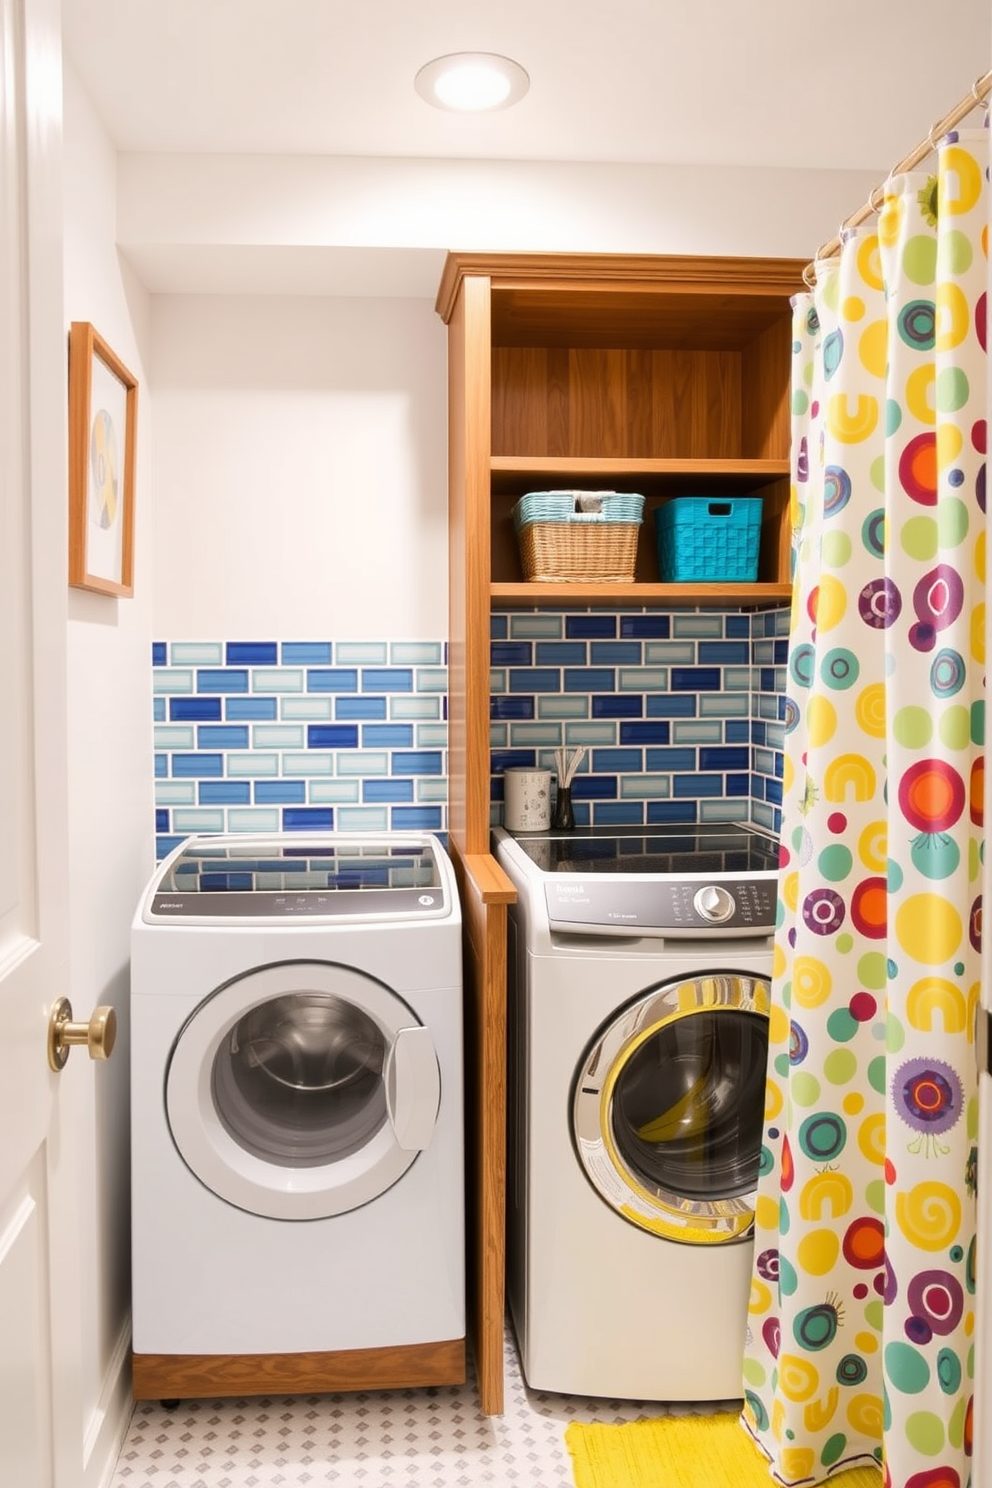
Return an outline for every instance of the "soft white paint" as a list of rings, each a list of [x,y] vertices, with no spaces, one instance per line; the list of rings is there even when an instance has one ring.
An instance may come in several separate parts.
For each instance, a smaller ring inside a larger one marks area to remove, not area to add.
[[[864,171],[807,172],[785,169],[358,158],[126,154],[119,156],[117,229],[120,248],[148,288],[157,292],[415,295],[433,297],[445,250],[663,253],[810,257],[877,183],[877,175]]]
[[[446,633],[446,372],[444,328],[428,301],[157,296],[153,299],[151,383],[155,406],[155,632],[160,638],[442,638]]]
[[[817,25],[818,12],[793,0],[703,0],[680,4],[658,0],[421,0],[364,0],[359,6],[340,0],[169,0],[168,4],[135,4],[135,0],[63,0],[67,39],[83,78],[120,148],[155,153],[163,151],[519,159],[673,162],[885,169],[918,139],[987,65],[988,0],[958,0],[938,13],[932,0],[831,0],[828,23]],[[518,106],[486,116],[458,116],[433,109],[415,94],[414,77],[434,57],[461,50],[490,51],[514,58],[530,73],[531,89]]]
[[[77,1054],[63,1076],[80,1137],[77,1176],[76,1244],[85,1283],[81,1361],[84,1450],[94,1457],[93,1472],[121,1429],[128,1402],[129,1273],[129,925],[134,906],[154,862],[150,657],[152,580],[152,407],[147,392],[148,295],[118,260],[114,239],[115,154],[71,67],[65,75],[65,321],[90,320],[139,380],[135,598],[125,601],[70,590],[68,613],[69,842],[71,975],[67,991],[77,1015],[86,1018],[98,1003],[114,1004],[119,1018],[118,1046],[109,1064],[93,1069]]]

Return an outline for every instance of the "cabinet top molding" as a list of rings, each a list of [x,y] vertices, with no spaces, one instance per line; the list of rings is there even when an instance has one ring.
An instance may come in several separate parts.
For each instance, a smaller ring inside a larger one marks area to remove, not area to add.
[[[488,277],[495,288],[508,290],[538,286],[571,290],[609,291],[610,287],[647,293],[677,290],[756,295],[790,296],[804,289],[802,275],[806,260],[790,258],[708,257],[630,254],[484,253],[449,252],[445,259],[434,308],[447,325],[452,314],[461,282],[468,277]]]

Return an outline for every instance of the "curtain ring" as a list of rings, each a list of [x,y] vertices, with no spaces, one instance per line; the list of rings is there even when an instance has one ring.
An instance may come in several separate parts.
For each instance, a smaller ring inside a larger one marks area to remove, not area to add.
[[[878,215],[884,205],[885,193],[884,185],[876,185],[871,191],[867,200],[867,206],[870,213]],[[880,194],[880,200],[876,202],[876,194]]]
[[[807,288],[811,291],[815,289],[815,281],[816,263],[815,260],[806,265],[802,272],[802,279]]]
[[[988,94],[984,94],[979,91],[979,85],[985,81],[986,74],[974,81],[971,88],[971,92],[976,104],[980,106],[986,103]]]
[[[938,120],[930,127],[927,138],[932,152],[939,152],[939,141],[934,139],[934,131],[942,121]],[[941,140],[946,136],[946,130],[941,136]]]

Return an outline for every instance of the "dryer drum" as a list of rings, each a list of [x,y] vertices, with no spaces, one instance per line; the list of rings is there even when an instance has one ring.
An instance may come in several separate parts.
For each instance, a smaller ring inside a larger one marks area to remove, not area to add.
[[[739,1239],[750,1231],[760,1155],[767,1052],[768,983],[753,977],[721,972],[655,987],[617,1014],[587,1053],[574,1090],[573,1121],[576,1150],[587,1176],[602,1198],[631,1223],[664,1237],[700,1245]]]
[[[329,993],[295,992],[263,1002],[240,1018],[214,1057],[212,1083],[216,1112],[232,1138],[247,1150],[268,1161],[299,1167],[335,1161],[361,1149],[388,1117],[382,1075],[387,1047],[380,1028],[359,1008]]]

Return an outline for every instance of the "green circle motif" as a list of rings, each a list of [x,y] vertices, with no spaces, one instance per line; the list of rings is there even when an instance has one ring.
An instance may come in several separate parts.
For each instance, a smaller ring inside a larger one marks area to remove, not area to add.
[[[919,1394],[929,1385],[931,1372],[929,1365],[920,1350],[905,1342],[894,1341],[885,1346],[884,1357],[886,1376],[894,1387],[905,1394]]]
[[[945,1435],[943,1421],[934,1413],[926,1410],[910,1414],[906,1420],[906,1438],[911,1446],[923,1456],[934,1457],[944,1449]]]
[[[827,1440],[821,1451],[821,1462],[826,1467],[830,1467],[842,1456],[847,1444],[847,1439],[845,1433],[836,1433]]]
[[[972,244],[968,235],[957,230],[942,230],[941,243],[947,269],[956,277],[970,269],[974,256]]]
[[[971,744],[971,710],[963,704],[947,707],[940,716],[938,728],[939,737],[944,745],[950,750],[964,750]]]
[[[958,548],[967,538],[969,530],[969,513],[966,504],[956,496],[942,495],[937,512],[937,521],[939,541],[943,548]]]
[[[949,367],[941,370],[936,377],[934,391],[935,408],[938,412],[945,413],[956,412],[966,405],[970,393],[969,380],[961,368]]]
[[[887,1060],[883,1054],[869,1061],[866,1072],[870,1087],[882,1095],[886,1090]]]
[[[784,1079],[788,1078],[790,1067],[790,1063],[788,1053],[781,1053],[774,1058],[774,1067],[777,1074]]]
[[[798,1277],[796,1271],[786,1257],[780,1254],[779,1259],[779,1289],[782,1296],[792,1296],[798,1288]],[[783,1234],[788,1231],[782,1229]]]
[[[984,744],[985,726],[985,701],[979,700],[972,704],[972,718],[971,741],[976,744]]]
[[[825,565],[833,569],[843,568],[850,560],[852,551],[852,545],[850,537],[847,533],[839,531],[833,531],[824,535],[821,547],[822,557]]]
[[[956,1393],[960,1385],[962,1377],[962,1369],[960,1361],[954,1351],[948,1348],[944,1348],[938,1353],[936,1371],[941,1390],[948,1395],[952,1395]]]
[[[791,1093],[794,1104],[803,1107],[809,1107],[815,1105],[820,1100],[821,1088],[820,1081],[813,1075],[799,1070],[793,1077]]]
[[[936,520],[928,514],[910,518],[903,524],[900,535],[901,546],[907,556],[918,561],[930,561],[938,551],[939,534]]]
[[[831,1039],[838,1043],[846,1043],[855,1037],[860,1025],[847,1007],[841,1007],[834,1010],[827,1019],[827,1030]]]
[[[926,286],[934,284],[936,273],[936,239],[930,235],[917,234],[906,240],[902,256],[903,268],[906,278],[916,285]]]
[[[849,933],[844,932],[836,936],[834,944],[834,949],[837,953],[844,954],[848,953],[854,946],[854,939]]]
[[[903,418],[903,408],[897,399],[887,399],[885,406],[885,432],[887,436],[896,432],[900,426]],[[873,480],[873,485],[878,483]]]
[[[857,1071],[857,1059],[849,1049],[837,1049],[828,1054],[824,1061],[823,1068],[824,1075],[828,1082],[836,1086],[849,1084]]]
[[[900,1053],[905,1043],[905,1029],[902,1023],[894,1013],[889,1009],[886,1014],[886,1049],[889,1054]]]
[[[886,488],[885,463],[884,456],[880,456],[869,466],[869,477],[872,487],[884,495]],[[898,420],[894,427],[898,429]],[[893,430],[887,432],[894,432]]]
[[[857,963],[857,975],[863,987],[868,990],[880,991],[886,987],[887,981],[886,957],[878,952],[869,952],[862,956]]]
[[[794,388],[792,398],[792,415],[801,416],[807,413],[809,406],[809,398],[806,392],[798,388]]]
[[[817,866],[822,877],[828,882],[842,882],[850,874],[853,864],[853,857],[851,851],[841,844],[834,843],[822,850],[817,859]]]
[[[884,1216],[887,1196],[887,1189],[884,1179],[869,1181],[864,1190],[865,1200],[870,1210],[877,1215]]]
[[[897,710],[892,721],[894,739],[898,744],[907,749],[919,749],[929,744],[932,736],[933,721],[931,713],[925,708],[915,705],[908,705]]]

